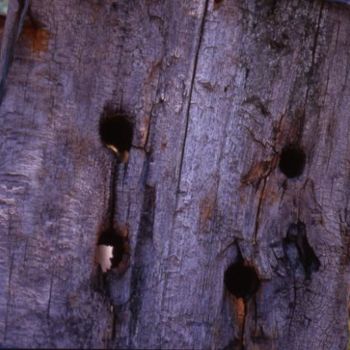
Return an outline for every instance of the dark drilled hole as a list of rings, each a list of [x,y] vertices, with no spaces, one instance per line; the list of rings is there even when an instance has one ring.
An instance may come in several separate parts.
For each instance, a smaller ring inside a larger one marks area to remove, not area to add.
[[[304,152],[300,147],[292,145],[293,146],[288,146],[284,147],[281,153],[280,157],[279,168],[288,178],[292,178],[297,177],[301,175],[304,169],[306,160],[306,156]]]
[[[109,148],[121,158],[128,154],[132,144],[133,132],[133,126],[130,120],[126,114],[117,111],[113,111],[106,109],[103,114],[100,120],[99,131],[101,140],[105,146]]]
[[[259,287],[260,283],[259,279],[255,270],[253,267],[244,265],[242,261],[235,263],[231,264],[227,269],[224,276],[224,281],[225,285],[229,292],[238,298],[244,298],[246,299],[255,294]]]
[[[121,233],[113,228],[108,228],[102,232],[98,240],[97,245],[98,247],[96,257],[97,263],[100,265],[103,272],[107,272],[109,269],[114,268],[118,266],[122,260],[125,252],[125,241]]]

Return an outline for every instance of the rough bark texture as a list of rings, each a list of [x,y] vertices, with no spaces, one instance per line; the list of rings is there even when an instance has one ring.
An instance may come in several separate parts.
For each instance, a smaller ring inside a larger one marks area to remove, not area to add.
[[[349,211],[350,171],[349,119],[350,9],[318,0],[214,0],[69,0],[49,1],[31,0],[31,15],[34,20],[27,23],[17,45],[0,113],[0,344],[6,347],[68,347],[238,349],[345,349],[347,340],[347,307],[350,251]],[[107,104],[127,113],[134,122],[134,137],[128,163],[116,165],[113,154],[101,144],[98,128],[100,118]],[[115,225],[128,233],[130,259],[126,271],[115,270],[102,277],[94,261],[98,236],[112,216]],[[224,287],[224,271],[237,259],[255,268],[261,281],[257,293],[243,300],[235,298]],[[278,167],[281,150],[288,144],[298,145],[306,154],[305,168],[299,177],[287,178]]]

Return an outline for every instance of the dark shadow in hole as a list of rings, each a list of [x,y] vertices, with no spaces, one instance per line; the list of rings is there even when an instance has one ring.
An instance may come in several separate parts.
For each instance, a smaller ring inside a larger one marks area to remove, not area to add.
[[[260,285],[260,282],[255,269],[251,266],[246,266],[241,259],[240,261],[237,262],[230,265],[225,272],[224,277],[224,282],[226,287],[231,294],[238,298],[248,299],[256,293]]]
[[[299,221],[290,225],[289,226],[286,237],[283,241],[283,245],[285,254],[288,259],[289,263],[292,268],[297,269],[298,263],[302,265],[305,275],[306,279],[310,280],[312,273],[318,271],[321,264],[313,249],[310,245],[307,238],[306,231],[306,227],[304,223]],[[297,252],[295,254],[293,250]]]
[[[283,174],[284,174],[289,178],[293,178],[297,177],[301,175],[304,169],[306,161],[306,156],[303,150],[299,146],[293,145],[289,145],[284,147],[280,155],[279,168]]]
[[[97,255],[97,261],[100,265],[103,272],[107,272],[109,269],[118,267],[122,260],[126,250],[125,245],[125,240],[121,233],[113,228],[108,228],[102,232],[98,240],[97,244],[98,248]]]
[[[213,6],[214,10],[218,9],[222,4],[224,0],[214,0],[213,2]]]
[[[101,117],[99,125],[99,132],[102,143],[107,147],[117,154],[121,161],[127,161],[129,151],[132,145],[133,131],[133,125],[129,117],[123,112],[114,110],[108,107],[106,107]]]

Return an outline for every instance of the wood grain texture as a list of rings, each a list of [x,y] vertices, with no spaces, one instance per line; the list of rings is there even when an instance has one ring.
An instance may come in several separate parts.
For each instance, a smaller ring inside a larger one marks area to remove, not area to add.
[[[345,349],[347,341],[347,312],[349,269],[349,224],[348,206],[350,185],[349,118],[350,12],[346,7],[321,1],[225,0],[119,0],[64,0],[48,2],[32,0],[31,13],[45,35],[45,45],[33,45],[34,37],[23,34],[18,42],[0,112],[0,342],[3,346],[30,347],[233,349]],[[124,111],[134,122],[134,135],[128,163],[116,165],[113,154],[101,144],[98,132],[99,119],[107,103]],[[111,216],[129,239],[129,265],[126,269],[111,271],[102,279],[94,260],[98,235]],[[224,285],[224,271],[238,257],[257,270],[261,285],[256,294],[243,302],[230,295]],[[301,176],[289,180],[278,168],[280,151],[288,144],[298,144],[306,153],[306,166]],[[116,175],[114,212],[110,213],[111,186]]]

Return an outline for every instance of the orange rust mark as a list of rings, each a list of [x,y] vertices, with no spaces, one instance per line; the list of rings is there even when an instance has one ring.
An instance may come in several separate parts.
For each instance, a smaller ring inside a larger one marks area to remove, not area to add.
[[[245,307],[243,298],[232,298],[234,299],[233,302],[235,307],[235,311],[238,322],[238,324],[240,325],[240,329],[241,327],[245,318]]]
[[[126,238],[127,236],[128,238],[129,230],[128,225],[124,224],[125,225],[118,225],[118,230],[122,237]]]
[[[37,53],[49,50],[48,49],[48,44],[50,36],[49,31],[44,28],[39,24],[31,18],[32,19],[26,19],[24,23],[23,29],[20,37],[26,41],[30,41],[32,51]],[[2,35],[5,27],[6,16],[0,14],[0,35]]]
[[[212,203],[208,203],[206,199],[201,203],[201,211],[200,215],[201,221],[206,221],[211,219],[212,217],[213,211],[213,207]]]
[[[241,183],[249,185],[254,183],[267,175],[270,169],[270,161],[262,161],[252,166],[248,172],[241,178]]]
[[[246,174],[242,176],[241,181],[242,184],[247,185],[255,184],[256,183],[262,179],[267,177],[277,165],[278,161],[278,156],[274,155],[271,159],[263,161],[261,161],[252,166]]]
[[[49,50],[48,49],[48,44],[50,36],[49,32],[46,29],[42,28],[36,28],[30,25],[25,25],[22,34],[24,39],[30,41],[32,51],[37,53],[45,51]]]
[[[140,126],[137,129],[140,146],[140,147],[145,148],[148,138],[149,134],[150,122],[150,116],[148,115],[144,115],[144,116],[141,120]]]
[[[244,331],[246,315],[246,307],[245,302],[242,298],[238,298],[232,297],[235,313],[235,317],[237,321],[239,332],[239,334],[240,348],[244,349]]]
[[[205,227],[206,227],[208,222],[213,218],[214,211],[216,203],[216,198],[210,195],[202,199],[200,203],[200,226],[202,231]]]
[[[283,145],[290,143],[295,143],[299,139],[300,139],[304,121],[305,117],[305,107],[300,107],[295,110],[293,118],[287,118],[286,114],[282,114],[279,121],[274,123],[273,130],[273,138],[275,147],[278,149]]]
[[[247,202],[247,198],[245,194],[245,193],[242,192],[244,191],[240,191],[239,194],[239,202],[243,205],[245,205]]]
[[[272,204],[280,201],[280,195],[279,191],[275,190],[278,188],[276,184],[277,183],[271,183],[273,184],[267,183],[266,188],[263,194],[262,195],[262,200],[268,202],[266,203]]]

